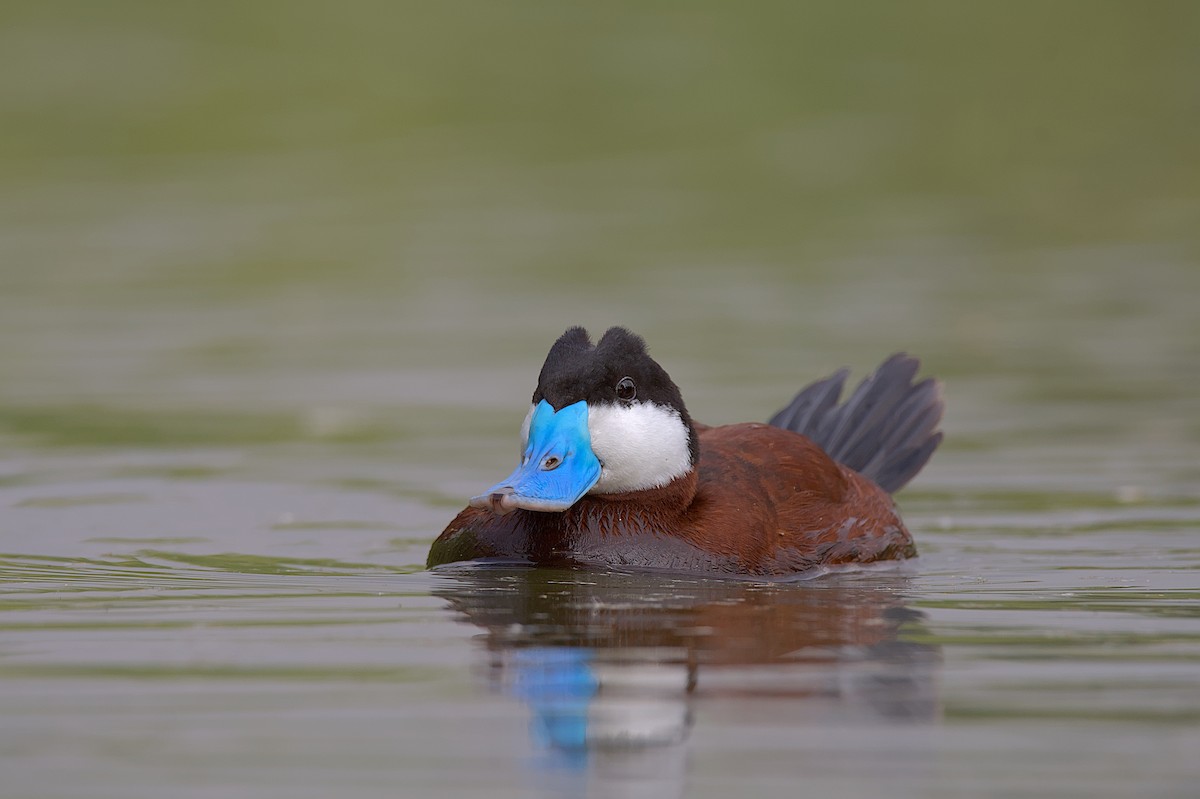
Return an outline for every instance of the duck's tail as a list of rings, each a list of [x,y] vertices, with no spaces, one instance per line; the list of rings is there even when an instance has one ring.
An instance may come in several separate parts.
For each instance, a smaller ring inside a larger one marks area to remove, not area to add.
[[[942,433],[936,430],[944,411],[940,382],[930,378],[914,383],[920,360],[900,352],[890,357],[871,375],[864,379],[844,403],[837,406],[848,372],[847,368],[802,389],[790,404],[770,418],[770,424],[805,435],[823,448],[834,459],[868,477],[889,493],[894,493],[908,483],[923,467],[942,440]]]

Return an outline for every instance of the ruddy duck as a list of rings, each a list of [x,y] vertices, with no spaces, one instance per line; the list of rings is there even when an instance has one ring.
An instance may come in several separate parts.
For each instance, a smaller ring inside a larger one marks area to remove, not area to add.
[[[781,578],[822,568],[916,557],[916,548],[889,495],[911,481],[943,439],[937,429],[944,410],[940,384],[932,378],[913,384],[920,362],[904,354],[892,355],[839,406],[847,369],[806,387],[766,424],[748,423],[711,427],[692,422],[675,382],[648,354],[643,339],[622,327],[611,327],[594,347],[583,327],[572,327],[550,348],[521,431],[521,462],[510,476],[472,499],[431,546],[428,566],[489,557],[537,564],[648,569]]]

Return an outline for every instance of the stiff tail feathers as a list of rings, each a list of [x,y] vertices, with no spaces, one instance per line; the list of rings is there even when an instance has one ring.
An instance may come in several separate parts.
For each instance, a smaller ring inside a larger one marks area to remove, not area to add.
[[[844,403],[838,404],[849,371],[844,369],[801,390],[791,402],[770,419],[770,424],[805,435],[823,448],[830,457],[868,477],[889,493],[894,493],[908,483],[923,467],[942,440],[942,433],[937,431],[944,409],[940,383],[930,377],[914,384],[920,360],[900,352],[886,360],[874,373],[863,380]]]

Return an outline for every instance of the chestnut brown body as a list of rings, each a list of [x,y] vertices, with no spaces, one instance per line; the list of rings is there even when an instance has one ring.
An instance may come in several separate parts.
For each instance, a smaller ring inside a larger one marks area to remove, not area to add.
[[[617,494],[588,494],[564,512],[516,510],[503,516],[475,507],[462,511],[436,540],[429,554],[428,565],[483,558],[521,559],[538,565],[577,564],[770,577],[798,574],[822,567],[915,557],[915,545],[895,509],[891,496],[867,477],[835,461],[805,435],[765,424],[750,423],[716,427],[695,426],[700,444],[697,467],[663,487]]]

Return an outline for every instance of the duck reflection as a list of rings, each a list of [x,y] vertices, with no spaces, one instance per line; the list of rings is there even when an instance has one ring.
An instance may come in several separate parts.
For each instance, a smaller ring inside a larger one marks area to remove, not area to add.
[[[697,704],[711,700],[743,702],[754,713],[770,712],[771,700],[786,700],[790,722],[800,713],[806,721],[913,723],[934,720],[940,712],[935,682],[939,652],[920,641],[921,615],[902,604],[907,580],[902,575],[846,574],[803,583],[769,584],[648,575],[564,571],[518,567],[479,566],[438,573],[444,584],[436,592],[469,622],[483,629],[489,684],[525,702],[532,714],[531,732],[548,768],[617,771],[626,787],[645,780],[648,795],[662,796],[682,791],[686,744]]]

